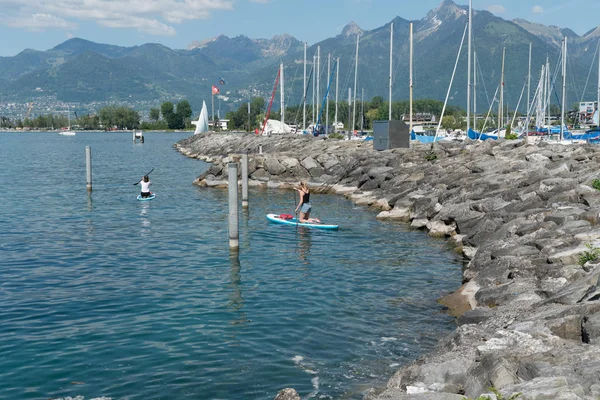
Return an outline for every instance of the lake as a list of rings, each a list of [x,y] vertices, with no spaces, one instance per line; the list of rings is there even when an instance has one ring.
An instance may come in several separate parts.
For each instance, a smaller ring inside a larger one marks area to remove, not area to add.
[[[79,132],[71,138],[53,132],[0,132],[0,333],[0,399],[45,399],[79,395],[88,398],[104,396],[114,399],[273,399],[280,389],[293,386],[304,399],[361,399],[366,388],[384,385],[399,367],[432,349],[438,339],[456,329],[454,321],[435,300],[460,286],[462,261],[443,240],[430,238],[424,232],[410,230],[406,224],[375,220],[376,212],[356,205],[341,196],[312,194],[313,216],[340,225],[339,231],[321,231],[270,223],[264,216],[268,213],[293,213],[296,199],[293,191],[250,188],[248,210],[240,210],[240,249],[237,255],[229,250],[227,189],[200,188],[191,184],[209,165],[183,156],[171,147],[191,133],[145,132],[145,144],[133,143],[130,133]],[[146,202],[136,201],[140,186],[133,184],[154,167],[150,176],[156,199]],[[86,191],[85,146],[92,147],[93,192]]]

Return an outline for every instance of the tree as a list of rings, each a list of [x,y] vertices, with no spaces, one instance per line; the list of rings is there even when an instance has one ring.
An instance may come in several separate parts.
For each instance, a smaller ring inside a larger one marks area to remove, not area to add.
[[[150,110],[150,114],[149,116],[150,120],[154,121],[158,121],[160,118],[160,109],[156,108],[151,108]]]
[[[191,117],[192,113],[192,109],[188,101],[189,100],[182,100],[177,104],[176,113],[177,117],[176,120],[176,127],[173,129],[184,129],[188,123],[188,122]]]
[[[98,113],[100,120],[102,124],[105,128],[112,129],[116,124],[115,106],[107,106],[102,108],[101,108]]]
[[[140,117],[138,112],[130,108],[124,107],[107,106],[99,110],[98,116],[103,125],[108,128],[117,127],[117,129],[135,129],[139,127],[140,121]]]
[[[374,109],[379,108],[384,105],[384,101],[383,97],[379,96],[374,96],[376,97],[373,97],[371,102],[368,108],[370,109]]]
[[[177,129],[174,127],[178,125],[178,117],[175,112],[173,103],[169,102],[164,102],[161,106],[161,113],[163,118],[166,122],[169,129]]]

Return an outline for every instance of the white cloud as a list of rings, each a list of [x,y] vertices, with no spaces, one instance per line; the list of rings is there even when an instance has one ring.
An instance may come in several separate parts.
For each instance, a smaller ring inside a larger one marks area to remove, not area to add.
[[[249,0],[252,2],[256,3],[260,3],[265,4],[269,2],[271,0]]]
[[[114,18],[110,20],[101,20],[97,21],[98,24],[110,28],[133,28],[141,32],[148,34],[160,36],[174,36],[176,33],[175,29],[169,25],[164,24],[159,21],[142,18],[132,17],[127,17],[125,18]]]
[[[494,14],[501,14],[505,12],[506,10],[504,6],[500,5],[491,5],[487,7],[488,11]]]
[[[536,5],[532,7],[532,13],[536,14],[540,14],[544,12],[542,6]]]
[[[173,25],[192,20],[206,19],[210,18],[212,12],[220,10],[232,10],[234,0],[83,0],[30,0],[26,2],[19,0],[0,0],[0,6],[4,18],[0,19],[0,24],[32,30],[39,30],[60,29],[65,30],[72,29],[84,21],[93,21],[102,26],[114,28],[133,28],[141,32],[154,35],[169,36],[175,35],[176,31]],[[269,0],[257,0],[263,2]]]
[[[11,27],[22,28],[31,31],[42,31],[50,29],[71,29],[76,28],[76,24],[67,21],[63,19],[50,14],[33,14],[26,18],[9,17],[6,21],[6,24]]]

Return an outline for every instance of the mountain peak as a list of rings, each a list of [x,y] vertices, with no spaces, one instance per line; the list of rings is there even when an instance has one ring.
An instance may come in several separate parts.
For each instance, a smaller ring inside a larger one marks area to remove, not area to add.
[[[457,19],[464,15],[467,15],[468,11],[455,3],[451,0],[443,0],[441,4],[436,8],[430,11],[427,15],[427,19],[430,19],[430,16],[434,16],[437,15],[439,19]]]
[[[223,36],[224,35],[218,35],[216,36],[211,38],[205,39],[201,41],[195,40],[188,45],[187,50],[192,50],[206,47],[209,43],[214,42]]]
[[[542,24],[538,23],[531,22],[524,19],[513,19],[512,22],[514,23],[545,42],[555,47],[561,47],[561,42],[567,32],[563,32],[559,27],[552,25],[547,26]]]
[[[263,46],[262,52],[263,56],[282,56],[288,53],[292,49],[301,43],[294,37],[286,33],[274,36],[269,40],[259,42]]]
[[[355,36],[364,32],[354,21],[352,21],[343,28],[341,35],[345,37]]]
[[[600,26],[593,28],[587,32],[583,35],[586,39],[591,39],[596,37],[600,37]]]
[[[420,29],[420,35],[424,37],[428,36],[437,31],[442,24],[457,20],[462,17],[467,15],[467,11],[454,3],[452,0],[443,0],[441,4],[436,8],[431,10],[422,21],[423,23]]]

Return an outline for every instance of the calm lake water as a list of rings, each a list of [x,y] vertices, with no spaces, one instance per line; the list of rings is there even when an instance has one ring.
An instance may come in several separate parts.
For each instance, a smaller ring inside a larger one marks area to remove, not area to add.
[[[240,257],[230,257],[227,227],[227,190],[194,187],[191,182],[208,167],[206,163],[179,155],[171,146],[189,134],[147,132],[145,144],[134,144],[129,133],[82,133],[67,138],[54,133],[0,133],[0,399],[44,399],[81,395],[87,398],[106,396],[115,399],[272,399],[281,388],[294,387],[304,399],[360,399],[367,387],[384,385],[397,368],[431,349],[437,339],[454,329],[453,319],[443,313],[435,299],[461,285],[461,259],[447,248],[445,242],[408,229],[405,224],[377,221],[374,212],[335,195],[312,195],[313,215],[341,226],[340,231],[317,231],[268,223],[266,213],[293,213],[295,198],[292,191],[250,189],[250,211],[240,211]],[[136,202],[139,186],[132,185],[153,168],[151,179],[157,198],[149,202]],[[86,192],[85,145],[92,148],[93,193]]]

